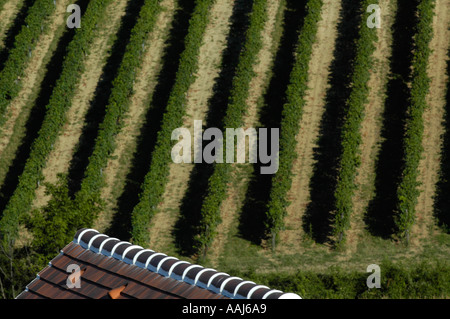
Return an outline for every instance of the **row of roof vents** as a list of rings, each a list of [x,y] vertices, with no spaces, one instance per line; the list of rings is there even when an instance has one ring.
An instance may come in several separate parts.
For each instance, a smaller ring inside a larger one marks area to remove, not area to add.
[[[167,255],[163,253],[153,251],[100,233],[94,229],[80,229],[74,237],[74,242],[84,248],[93,252],[117,259],[131,265],[135,265],[167,277],[206,289],[232,299],[302,299],[299,295],[292,293],[285,293],[281,291],[272,289],[263,285],[258,285],[251,281],[246,281],[238,277],[234,277],[211,268],[205,268],[199,265],[189,263]]]

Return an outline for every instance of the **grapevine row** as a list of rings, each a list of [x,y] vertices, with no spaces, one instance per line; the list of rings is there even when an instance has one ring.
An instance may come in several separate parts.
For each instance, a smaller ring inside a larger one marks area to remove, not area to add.
[[[34,141],[29,156],[24,167],[22,174],[19,178],[18,185],[10,199],[3,213],[2,219],[0,221],[0,234],[3,240],[12,241],[15,239],[18,233],[20,218],[26,215],[30,208],[35,195],[35,191],[38,185],[39,181],[43,179],[42,171],[45,166],[48,155],[59,134],[62,127],[66,121],[66,112],[70,106],[84,68],[84,61],[83,57],[89,53],[90,45],[96,33],[96,25],[103,17],[107,6],[112,0],[95,0],[90,2],[83,17],[83,27],[76,30],[75,36],[68,46],[61,74],[54,88],[48,104],[46,108],[47,112],[37,137]]]
[[[89,163],[86,169],[81,188],[76,197],[82,201],[99,197],[100,191],[105,182],[102,170],[106,167],[108,160],[115,149],[115,138],[123,126],[123,119],[128,111],[134,83],[137,77],[138,69],[143,61],[145,42],[149,34],[154,28],[158,14],[161,11],[160,0],[147,0],[141,9],[139,18],[136,24],[132,29],[129,42],[126,47],[116,78],[114,80],[104,119],[100,126],[93,152],[89,159]],[[89,213],[83,215],[83,225],[79,225],[86,227],[90,226],[96,217]]]
[[[300,122],[305,102],[305,95],[307,90],[309,62],[311,60],[312,48],[315,41],[322,10],[323,0],[309,0],[307,4],[307,14],[306,14],[303,27],[299,35],[296,51],[296,56],[293,68],[290,75],[290,81],[286,93],[286,102],[283,107],[282,116],[280,138],[279,169],[272,179],[272,186],[266,213],[265,229],[272,237],[273,243],[275,244],[278,232],[283,228],[286,209],[289,204],[286,198],[292,183],[292,166],[297,155],[295,151],[296,137],[300,128]]]
[[[337,245],[344,245],[346,231],[350,226],[350,219],[353,208],[353,196],[356,188],[355,181],[356,172],[360,164],[361,125],[364,117],[365,107],[368,101],[368,97],[370,90],[368,83],[370,79],[373,66],[373,54],[375,50],[375,44],[378,39],[376,28],[369,28],[367,25],[367,20],[372,13],[364,10],[370,5],[379,3],[376,1],[370,0],[362,1],[361,8],[364,12],[362,16],[353,70],[352,79],[352,88],[346,104],[346,112],[344,122],[341,131],[341,148],[339,162],[339,168],[336,187],[334,195],[335,201],[335,215],[333,232],[337,239]]]
[[[404,155],[402,175],[397,191],[397,214],[395,219],[398,235],[405,238],[408,243],[409,240],[410,230],[415,220],[415,208],[417,204],[419,193],[418,186],[419,164],[423,151],[422,141],[424,129],[423,115],[424,111],[427,107],[426,98],[429,90],[430,82],[427,72],[427,67],[431,51],[429,45],[433,37],[433,30],[432,26],[434,13],[435,0],[422,0],[418,6],[418,17],[417,32],[414,39],[415,43],[415,47],[412,66],[412,79],[407,119],[406,122],[406,131],[404,141]]]
[[[247,30],[245,43],[240,55],[238,64],[233,81],[226,114],[223,120],[223,128],[237,128],[242,126],[243,121],[243,117],[248,107],[246,101],[248,96],[251,79],[254,77],[255,73],[253,68],[257,61],[258,54],[262,47],[262,32],[268,17],[267,8],[267,1],[261,0],[254,0],[249,25]],[[203,201],[201,211],[201,220],[196,235],[194,239],[196,250],[204,252],[212,242],[216,234],[216,228],[221,223],[220,208],[221,203],[225,200],[227,193],[227,188],[232,171],[232,166],[228,163],[215,163],[213,172],[208,181],[207,194]],[[223,149],[227,150],[226,141],[226,132],[224,132],[223,140],[224,144]]]
[[[0,0],[0,12],[2,10],[7,0]]]
[[[134,207],[132,215],[132,237],[134,242],[144,246],[148,241],[148,229],[150,220],[156,212],[157,206],[162,198],[169,174],[169,164],[171,161],[171,149],[173,143],[171,139],[172,131],[183,125],[183,118],[186,113],[185,107],[187,100],[187,94],[189,87],[195,82],[195,74],[198,69],[198,61],[199,53],[206,27],[209,22],[210,8],[215,0],[197,0],[194,11],[190,19],[188,31],[185,40],[185,47],[181,56],[178,70],[176,74],[176,79],[168,100],[166,111],[163,117],[161,128],[158,133],[155,147],[152,153],[150,168],[141,187],[141,192],[139,196],[139,203]]]
[[[10,50],[8,58],[4,65],[3,69],[0,73],[0,128],[6,120],[5,113],[8,105],[18,94],[21,88],[21,82],[20,78],[24,76],[24,70],[33,50],[36,47],[38,38],[45,30],[49,22],[49,17],[56,8],[51,1],[45,0],[37,0],[30,9],[20,32],[15,38],[14,47]]]

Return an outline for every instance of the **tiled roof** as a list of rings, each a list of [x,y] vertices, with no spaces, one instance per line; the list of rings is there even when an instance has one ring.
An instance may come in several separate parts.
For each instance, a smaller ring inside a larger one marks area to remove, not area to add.
[[[211,269],[189,263],[170,256],[101,234],[93,229],[81,229],[75,234],[74,241],[67,245],[36,277],[17,298],[22,299],[38,299],[42,298],[59,299],[169,299],[300,299],[298,295],[279,291]],[[75,268],[76,272],[71,274]]]

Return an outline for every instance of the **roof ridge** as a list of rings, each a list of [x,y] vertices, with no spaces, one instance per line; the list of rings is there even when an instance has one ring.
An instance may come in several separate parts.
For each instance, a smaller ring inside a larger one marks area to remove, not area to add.
[[[83,228],[76,232],[73,242],[85,249],[104,256],[111,257],[128,264],[137,266],[155,273],[195,286],[206,289],[232,299],[302,299],[299,295],[292,293],[285,293],[279,290],[272,289],[263,285],[258,285],[251,281],[247,281],[239,277],[234,277],[226,273],[218,271],[212,268],[206,268],[200,265],[190,263],[171,256],[135,245],[130,243],[98,232],[97,230],[89,228]]]

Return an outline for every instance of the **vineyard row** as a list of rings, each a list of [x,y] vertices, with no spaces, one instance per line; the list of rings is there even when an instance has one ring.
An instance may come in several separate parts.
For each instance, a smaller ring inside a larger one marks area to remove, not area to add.
[[[97,23],[101,21],[107,6],[112,0],[95,0],[90,2],[84,15],[83,28],[77,29],[74,37],[68,46],[61,74],[54,88],[48,104],[46,108],[47,112],[37,137],[32,144],[31,151],[19,180],[18,184],[5,209],[0,224],[0,234],[3,241],[14,242],[18,234],[19,222],[29,211],[35,195],[35,191],[39,183],[43,178],[42,171],[45,166],[47,158],[66,120],[66,113],[70,106],[84,68],[84,59],[79,57],[86,57],[90,50],[90,45],[97,34]]]

